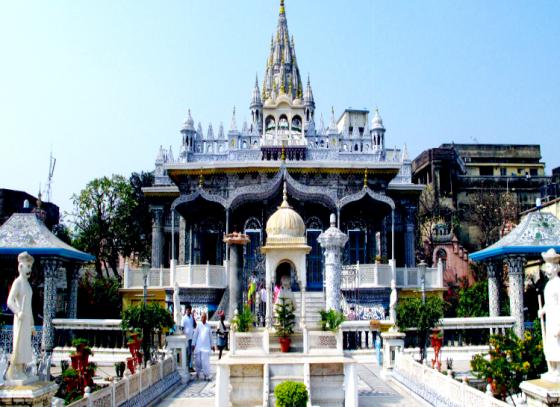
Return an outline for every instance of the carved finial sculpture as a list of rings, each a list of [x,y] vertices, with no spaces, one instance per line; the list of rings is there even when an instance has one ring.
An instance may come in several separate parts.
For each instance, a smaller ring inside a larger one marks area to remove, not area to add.
[[[543,336],[544,351],[548,366],[548,372],[542,375],[542,379],[556,383],[560,383],[560,279],[558,276],[560,269],[560,256],[554,249],[550,249],[546,252],[541,254],[545,262],[543,269],[549,279],[544,290],[544,296],[545,302],[544,307],[540,309],[538,313],[539,317],[546,315],[545,329]]]
[[[32,333],[32,328],[34,325],[32,310],[32,290],[28,280],[33,266],[34,258],[25,251],[18,256],[18,269],[19,275],[14,281],[8,296],[7,305],[14,315],[13,328],[13,350],[10,359],[10,365],[6,373],[7,382],[21,385],[35,380],[38,378],[26,375],[26,367],[33,360]]]

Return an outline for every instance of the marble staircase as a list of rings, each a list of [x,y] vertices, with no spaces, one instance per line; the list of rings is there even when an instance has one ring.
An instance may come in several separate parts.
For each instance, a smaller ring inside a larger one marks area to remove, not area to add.
[[[320,316],[319,311],[325,309],[325,296],[323,292],[305,292],[305,315],[306,325],[311,328],[319,326]],[[300,315],[301,309],[301,296],[299,292],[294,292],[294,294],[296,305],[296,322],[299,326]]]

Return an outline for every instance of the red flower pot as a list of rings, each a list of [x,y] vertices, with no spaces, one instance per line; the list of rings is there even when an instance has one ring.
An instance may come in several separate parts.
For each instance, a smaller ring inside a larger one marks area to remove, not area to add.
[[[288,337],[280,337],[279,340],[281,351],[281,352],[285,353],[288,352],[291,344],[291,339]]]
[[[74,355],[70,355],[72,368],[76,370],[78,370],[81,357],[81,355],[77,354],[72,354]]]
[[[134,359],[132,358],[127,358],[127,366],[131,373],[134,374],[135,372],[135,366]]]

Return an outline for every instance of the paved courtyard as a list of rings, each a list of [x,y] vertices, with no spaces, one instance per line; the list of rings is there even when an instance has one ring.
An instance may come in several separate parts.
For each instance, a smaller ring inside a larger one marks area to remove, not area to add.
[[[408,406],[413,407],[426,405],[411,396],[404,390],[392,382],[388,383],[382,380],[379,375],[379,369],[376,363],[371,363],[362,356],[358,368],[358,375],[359,407],[382,406]],[[163,400],[156,405],[161,406],[168,406],[203,407],[214,406],[215,386],[215,366],[212,364],[212,376],[210,381],[206,381],[193,378],[190,383],[181,385],[175,389]]]

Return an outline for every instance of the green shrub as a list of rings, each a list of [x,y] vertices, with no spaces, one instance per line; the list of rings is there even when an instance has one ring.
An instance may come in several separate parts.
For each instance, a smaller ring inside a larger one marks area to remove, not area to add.
[[[321,318],[320,323],[323,331],[330,330],[328,331],[336,332],[341,324],[346,320],[342,312],[332,309],[328,310],[330,311],[321,310],[320,313]]]
[[[78,377],[78,372],[77,370],[72,368],[68,368],[62,372],[62,377],[65,378],[70,378],[74,379]]]
[[[248,305],[245,305],[242,311],[235,316],[232,320],[233,325],[235,330],[239,332],[247,332],[253,327],[254,317]]]
[[[274,390],[274,394],[276,398],[276,407],[305,407],[309,398],[308,393],[306,387],[303,383],[290,381],[285,381],[276,386]]]
[[[280,302],[276,303],[275,308],[275,312],[276,320],[274,325],[276,334],[280,337],[286,338],[293,334],[294,330],[295,322],[295,308],[292,302],[286,302],[286,298],[279,298]]]

